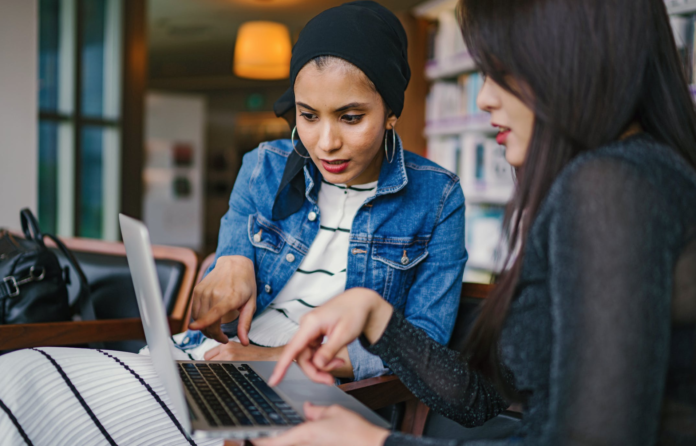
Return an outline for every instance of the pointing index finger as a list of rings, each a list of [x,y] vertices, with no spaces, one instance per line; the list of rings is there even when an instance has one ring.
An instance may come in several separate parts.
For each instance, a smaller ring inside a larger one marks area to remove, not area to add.
[[[304,350],[309,347],[311,342],[323,335],[320,326],[308,327],[301,327],[291,340],[284,348],[271,376],[268,383],[272,386],[276,386],[281,382],[294,359]]]
[[[201,330],[206,328],[214,323],[219,321],[224,313],[224,311],[217,305],[211,308],[203,315],[190,324],[190,328],[197,330]]]

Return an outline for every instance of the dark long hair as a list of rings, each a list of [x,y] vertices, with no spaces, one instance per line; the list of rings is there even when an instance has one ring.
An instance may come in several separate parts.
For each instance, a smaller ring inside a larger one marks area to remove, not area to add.
[[[518,184],[504,221],[510,253],[492,294],[485,302],[466,343],[470,366],[492,379],[510,399],[518,396],[505,382],[500,364],[498,340],[520,276],[522,255],[527,234],[545,197],[558,174],[576,155],[593,150],[618,139],[632,123],[636,122],[655,139],[670,146],[696,168],[696,115],[663,0],[460,0],[458,15],[467,46],[479,68],[495,82],[524,101],[535,113],[535,125],[524,165],[517,170]],[[508,81],[512,78],[525,88],[513,89]]]

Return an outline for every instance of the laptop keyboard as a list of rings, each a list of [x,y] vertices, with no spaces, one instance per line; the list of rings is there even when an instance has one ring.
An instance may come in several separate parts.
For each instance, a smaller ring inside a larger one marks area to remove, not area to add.
[[[299,424],[302,420],[295,410],[290,406],[247,364],[240,365],[212,363],[179,363],[179,370],[184,384],[202,412],[210,426],[228,427],[233,426],[287,426]]]

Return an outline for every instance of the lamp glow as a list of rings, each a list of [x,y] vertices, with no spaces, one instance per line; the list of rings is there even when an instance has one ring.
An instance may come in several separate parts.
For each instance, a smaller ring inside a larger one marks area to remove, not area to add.
[[[235,75],[245,78],[269,80],[278,79],[284,79],[289,77],[292,47],[288,28],[284,24],[266,21],[253,21],[245,23],[239,28],[235,46],[233,70]]]

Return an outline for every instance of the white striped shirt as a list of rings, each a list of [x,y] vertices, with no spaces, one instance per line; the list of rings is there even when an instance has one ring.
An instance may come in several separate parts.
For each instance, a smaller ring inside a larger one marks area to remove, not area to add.
[[[307,254],[296,271],[268,308],[253,320],[249,336],[250,340],[256,344],[271,347],[286,345],[297,330],[300,318],[313,308],[322,305],[345,290],[349,243],[349,239],[353,220],[357,212],[367,199],[375,195],[377,186],[377,181],[368,184],[349,186],[324,182],[318,194],[319,219],[320,229]]]

